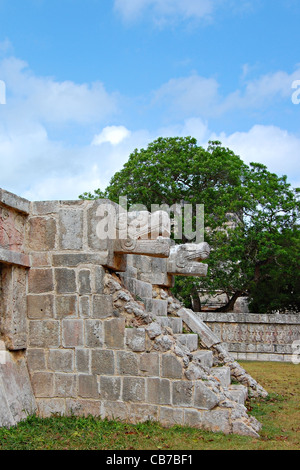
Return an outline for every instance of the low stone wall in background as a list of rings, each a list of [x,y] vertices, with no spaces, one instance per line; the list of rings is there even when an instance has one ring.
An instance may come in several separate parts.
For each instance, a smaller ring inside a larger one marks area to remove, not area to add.
[[[291,362],[293,354],[293,341],[300,341],[300,314],[253,314],[248,313],[244,314],[211,312],[203,312],[196,315],[208,325],[213,332],[218,335],[223,343],[227,346],[228,350],[235,359],[242,360],[277,361],[282,362]]]

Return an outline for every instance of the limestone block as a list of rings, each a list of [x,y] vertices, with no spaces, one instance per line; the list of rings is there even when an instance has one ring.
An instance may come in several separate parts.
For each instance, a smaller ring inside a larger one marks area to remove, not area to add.
[[[227,387],[231,384],[231,380],[230,367],[224,366],[222,367],[213,367],[211,370],[212,375],[218,380],[223,387]]]
[[[159,420],[162,425],[166,427],[169,427],[177,425],[182,425],[184,416],[184,410],[180,408],[166,407],[162,406],[160,409],[160,415]]]
[[[62,332],[63,346],[67,348],[80,347],[84,346],[84,324],[83,320],[73,319],[64,319],[62,322]]]
[[[26,299],[26,270],[23,268],[15,266],[3,266],[1,270],[1,280],[0,278],[2,294],[1,301],[0,330],[4,337],[7,348],[11,350],[18,350],[25,349],[27,344],[27,335],[26,312],[27,308]]]
[[[89,349],[81,348],[76,348],[75,351],[75,369],[79,372],[87,374],[90,373],[90,356],[91,352]]]
[[[69,209],[61,209],[59,212],[59,228],[60,232],[59,239],[60,248],[63,249],[80,250],[83,246],[83,209],[76,209],[76,210],[67,208]]]
[[[204,346],[209,348],[217,344],[221,343],[221,341],[203,321],[195,315],[195,313],[189,309],[183,308],[178,311],[178,315],[182,318],[183,322],[195,333],[197,333],[201,341]]]
[[[58,295],[60,296],[55,296],[55,300],[56,318],[59,319],[63,319],[67,317],[77,317],[77,296],[75,295]]]
[[[144,402],[145,400],[145,378],[129,377],[125,376],[123,380],[123,390],[122,395],[123,401],[128,402]]]
[[[47,398],[54,397],[54,373],[48,372],[35,372],[31,375],[31,379],[35,397],[40,398]]]
[[[112,420],[127,421],[130,414],[129,409],[129,404],[127,403],[115,401],[106,401],[102,400],[101,403],[101,415],[102,419],[106,418]]]
[[[43,320],[45,321],[37,320],[29,320],[29,346],[33,348],[46,348],[50,347],[55,348],[60,346],[60,322],[55,320]]]
[[[75,270],[74,269],[64,268],[55,268],[55,276],[56,288],[56,292],[61,294],[68,293],[74,293],[77,291]]]
[[[117,373],[120,375],[126,375],[137,376],[139,371],[139,368],[138,355],[132,352],[126,351],[117,351],[116,355],[117,359]]]
[[[92,317],[98,319],[103,318],[107,318],[113,316],[113,300],[111,295],[99,294],[97,295],[93,295],[93,304]]]
[[[100,393],[101,399],[110,400],[119,400],[121,397],[121,377],[103,376],[101,374],[100,381]]]
[[[54,318],[54,307],[53,296],[54,295],[50,294],[40,295],[27,295],[27,315],[29,319],[39,319]]]
[[[201,411],[200,415],[201,417],[201,428],[209,431],[216,432],[222,432],[225,434],[230,434],[232,431],[232,427],[230,423],[230,411],[227,409],[223,409],[218,407],[212,410],[206,411]]]
[[[57,229],[56,222],[55,218],[51,217],[31,217],[28,222],[27,241],[27,246],[29,251],[50,251],[54,249],[56,244]]]
[[[148,376],[159,376],[159,354],[153,352],[151,353],[147,352],[149,353],[144,353],[138,356],[140,360],[139,365],[139,375]]]
[[[162,377],[164,377],[176,379],[181,379],[183,376],[183,365],[179,358],[178,359],[175,355],[166,353],[162,355]]]
[[[103,252],[89,253],[81,252],[79,253],[53,253],[52,258],[52,263],[54,267],[69,267],[74,268],[83,264],[86,265],[100,265],[105,264],[107,257],[107,252]]]
[[[184,345],[190,352],[196,351],[198,348],[198,335],[196,334],[177,334],[176,337],[180,344]]]
[[[41,294],[51,292],[54,290],[54,285],[53,274],[52,269],[48,268],[31,268],[28,274],[28,292],[34,294]]]
[[[85,270],[80,270],[78,276],[78,293],[81,295],[90,294],[91,292],[91,275],[90,270]]]
[[[102,348],[104,343],[103,332],[103,322],[99,320],[86,320],[85,323],[85,346],[89,348]]]
[[[101,403],[99,400],[91,399],[92,400],[86,399],[77,399],[75,400],[71,398],[66,398],[66,411],[67,415],[71,415],[82,416],[86,417],[91,415],[97,417],[101,416],[101,408],[100,410]]]
[[[115,364],[114,366],[115,359],[115,355],[114,351],[110,350],[92,350],[91,355],[92,353],[92,358],[91,367],[92,373],[96,375],[114,375],[115,371]]]
[[[76,397],[77,395],[77,375],[73,374],[64,373],[55,373],[55,375],[54,396],[63,398],[68,397]]]
[[[217,395],[211,390],[201,381],[200,380],[196,382],[195,387],[194,406],[199,409],[210,410],[216,406],[219,401],[219,399]]]
[[[137,352],[141,352],[145,351],[146,347],[145,336],[145,328],[127,328],[125,329],[126,339],[126,343],[127,347],[133,351]]]
[[[134,424],[140,423],[148,421],[158,421],[159,409],[159,407],[154,405],[135,403],[131,404],[128,404],[128,410],[129,408],[127,421]]]
[[[90,308],[90,297],[88,296],[80,296],[79,299],[79,317],[84,318],[89,318],[90,316],[91,309]]]
[[[74,359],[73,354],[74,356],[73,350],[55,349],[50,349],[48,353],[48,368],[55,372],[72,372],[74,369]]]
[[[152,311],[153,315],[158,316],[167,316],[168,301],[167,300],[153,299],[152,300]]]
[[[104,341],[107,348],[118,349],[123,349],[125,345],[125,318],[117,318],[113,319],[104,321]]]
[[[36,371],[45,371],[46,369],[46,357],[45,350],[43,349],[27,349],[26,354],[27,362],[29,370],[33,372]]]
[[[147,396],[146,398],[147,402],[154,404],[167,405],[171,405],[171,384],[170,380],[166,379],[154,378],[147,378]]]
[[[37,398],[39,414],[42,418],[46,418],[50,417],[54,414],[61,415],[65,415],[66,413],[65,399],[61,398],[53,398],[49,399],[45,398],[39,398],[38,400]]]
[[[170,327],[172,330],[174,334],[178,334],[182,333],[182,319],[177,317],[156,317],[156,320],[161,326],[166,327]]]
[[[172,383],[172,401],[173,405],[188,406],[192,406],[193,404],[193,396],[194,384],[188,381],[179,380]]]
[[[25,358],[19,353],[13,353],[7,352],[6,355],[5,360],[0,362],[0,426],[12,425],[26,418],[28,414],[33,414],[36,410],[36,402],[34,396],[31,382],[29,376]]]
[[[83,398],[91,398],[95,399],[99,398],[99,389],[97,379],[98,378],[94,375],[87,375],[79,374],[78,379],[78,395]]]

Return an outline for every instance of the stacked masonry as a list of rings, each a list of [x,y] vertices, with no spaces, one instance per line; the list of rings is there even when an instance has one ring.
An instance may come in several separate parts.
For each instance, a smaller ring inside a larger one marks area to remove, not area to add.
[[[0,426],[13,425],[35,410],[43,417],[54,413],[88,415],[122,419],[135,423],[146,420],[157,420],[164,425],[181,424],[217,431],[257,436],[260,426],[254,418],[248,416],[243,404],[248,389],[261,394],[266,394],[228,355],[214,334],[190,311],[180,308],[177,301],[167,295],[167,287],[178,267],[173,265],[167,240],[153,241],[129,247],[125,244],[112,244],[110,240],[101,240],[98,235],[99,207],[110,201],[54,201],[30,203],[0,189],[0,263],[1,285],[0,338]],[[139,262],[147,261],[146,253],[160,269],[163,282],[141,280],[144,271],[135,267],[132,258]],[[229,385],[235,369],[247,387]],[[196,333],[183,333],[183,325]],[[10,389],[13,383],[14,394]]]

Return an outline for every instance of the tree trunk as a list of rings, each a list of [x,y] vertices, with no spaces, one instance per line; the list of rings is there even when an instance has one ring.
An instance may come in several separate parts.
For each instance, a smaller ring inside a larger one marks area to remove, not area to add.
[[[243,295],[243,291],[238,291],[234,293],[234,294],[225,305],[215,310],[218,312],[232,312],[234,308],[235,303],[238,298]]]
[[[196,312],[200,312],[201,310],[201,304],[200,300],[199,293],[196,287],[194,286],[191,291],[191,295],[192,301],[193,311]]]

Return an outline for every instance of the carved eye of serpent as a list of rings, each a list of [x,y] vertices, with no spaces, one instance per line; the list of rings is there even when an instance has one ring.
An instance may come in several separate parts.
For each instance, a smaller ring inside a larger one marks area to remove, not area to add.
[[[127,249],[134,250],[136,247],[137,241],[136,239],[128,238],[126,239],[121,239],[120,242],[122,249],[129,250]]]

